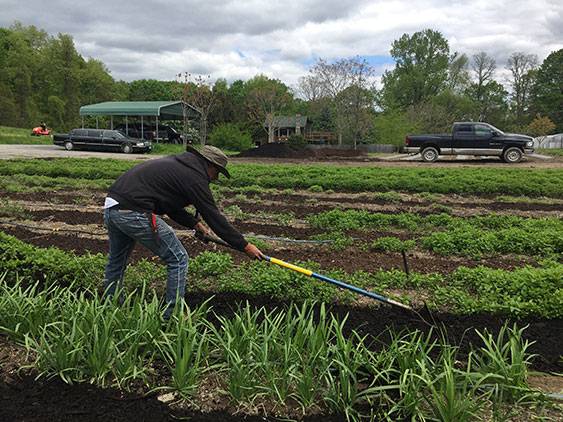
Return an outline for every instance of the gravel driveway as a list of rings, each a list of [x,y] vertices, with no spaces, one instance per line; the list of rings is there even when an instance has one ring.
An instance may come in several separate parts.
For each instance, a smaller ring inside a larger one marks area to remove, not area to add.
[[[91,151],[81,151],[77,150],[69,151],[63,148],[53,145],[16,145],[0,144],[0,159],[25,158],[88,158],[92,157],[101,158],[110,158],[134,160],[147,160],[161,157],[161,155],[149,154],[131,154]]]
[[[426,163],[415,157],[404,154],[400,154],[356,159],[344,158],[320,160],[302,159],[268,158],[246,158],[230,157],[229,162],[235,163],[286,164],[302,164],[309,165],[314,164],[346,166],[411,167],[472,167],[476,166],[499,167],[515,167],[539,169],[563,169],[563,156],[551,157],[540,155],[525,158],[520,164],[505,164],[496,157],[484,157],[452,156],[442,157],[439,161],[432,163]],[[131,154],[76,150],[68,151],[63,148],[53,145],[18,145],[0,144],[0,159],[25,158],[88,158],[92,157],[101,158],[112,158],[138,161],[159,158],[163,156],[155,154]]]

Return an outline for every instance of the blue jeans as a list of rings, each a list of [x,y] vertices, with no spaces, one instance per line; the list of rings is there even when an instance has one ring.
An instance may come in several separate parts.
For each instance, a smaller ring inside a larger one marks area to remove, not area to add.
[[[114,208],[109,208],[104,210],[104,217],[108,231],[109,239],[109,254],[107,263],[104,284],[105,290],[104,297],[113,297],[117,290],[121,296],[122,282],[128,259],[136,243],[139,242],[161,258],[167,264],[167,277],[164,318],[168,320],[172,314],[177,298],[181,300],[184,296],[188,263],[188,254],[171,227],[158,217],[156,219],[160,242],[160,247],[156,246],[150,222],[146,214],[132,211],[120,211]]]

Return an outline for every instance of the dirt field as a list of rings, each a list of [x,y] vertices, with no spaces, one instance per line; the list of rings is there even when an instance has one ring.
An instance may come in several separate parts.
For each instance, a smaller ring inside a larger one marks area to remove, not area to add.
[[[196,421],[254,421],[275,420],[256,416],[233,415],[234,410],[220,399],[204,413],[183,405],[168,405],[158,400],[158,394],[127,393],[114,389],[99,389],[87,383],[70,386],[57,379],[35,381],[33,372],[25,371],[17,376],[16,369],[26,358],[21,348],[0,342],[0,421],[115,421],[130,420],[165,421],[180,417],[192,417]],[[439,195],[431,199],[403,192],[399,201],[394,202],[375,199],[365,193],[336,192],[331,194],[297,191],[290,195],[259,193],[245,200],[233,193],[223,192],[218,204],[223,210],[235,204],[254,217],[233,224],[246,236],[303,239],[325,231],[311,227],[305,220],[305,216],[339,207],[343,209],[362,209],[386,213],[410,212],[421,215],[427,215],[447,208],[450,215],[464,217],[495,213],[535,218],[553,216],[563,219],[563,203],[559,201],[536,203],[505,203],[492,196]],[[84,192],[61,191],[45,194],[10,194],[9,198],[23,208],[28,217],[11,219],[12,223],[61,231],[36,230],[7,224],[0,225],[3,231],[31,244],[43,247],[56,247],[82,255],[85,251],[107,253],[108,247],[102,215],[104,191]],[[340,251],[321,245],[268,241],[268,255],[288,261],[309,259],[319,263],[323,270],[339,268],[351,273],[357,270],[373,272],[392,269],[405,270],[401,253],[366,252],[365,246],[378,237],[393,235],[404,240],[413,236],[407,232],[352,231],[339,227],[346,235],[357,239],[354,245]],[[342,315],[349,314],[348,328],[379,337],[387,328],[429,331],[429,326],[397,310],[382,306],[368,298],[358,297],[355,306],[334,305],[333,311]],[[563,321],[528,318],[517,322],[520,326],[529,325],[525,332],[526,339],[536,342],[529,351],[538,354],[533,370],[549,373],[563,373],[563,363],[559,357],[563,350]],[[443,257],[423,252],[412,252],[406,256],[410,272],[448,274],[460,266],[473,267],[481,265],[493,268],[512,269],[528,264],[534,266],[538,264],[534,257],[511,256],[489,257],[478,260],[460,256]],[[510,166],[496,159],[474,160],[448,160],[432,164],[410,161],[389,161],[364,157],[308,157],[302,158],[238,157],[231,159],[232,163],[258,162],[262,163],[401,166]],[[443,310],[433,315],[446,329],[451,342],[460,346],[461,355],[467,354],[472,346],[479,346],[480,340],[472,329],[488,329],[495,334],[506,321],[502,318],[486,314],[458,316]],[[251,298],[239,295],[218,294],[211,303],[215,312],[229,314],[236,302],[249,300],[251,304],[271,308],[284,305],[266,297]],[[215,247],[198,241],[191,233],[169,221],[178,231],[179,236],[191,257]],[[561,157],[550,160],[535,158],[516,165],[525,168],[563,168]],[[563,393],[563,383],[556,376],[531,381],[550,393]],[[273,218],[259,217],[273,211],[280,213],[293,212],[295,217],[289,224],[279,223]],[[132,263],[151,256],[150,252],[138,245],[131,256]],[[185,298],[191,306],[209,299],[207,294],[192,293]],[[303,420],[314,421],[342,421],[338,416],[317,415]],[[77,156],[75,151],[68,152],[56,147],[49,147],[42,151],[50,157],[54,149],[69,156]],[[245,255],[233,253],[235,263],[245,260]],[[0,146],[0,157],[9,159],[9,152]],[[151,156],[126,156],[119,154],[119,158],[155,158]],[[72,230],[88,233],[65,232]]]

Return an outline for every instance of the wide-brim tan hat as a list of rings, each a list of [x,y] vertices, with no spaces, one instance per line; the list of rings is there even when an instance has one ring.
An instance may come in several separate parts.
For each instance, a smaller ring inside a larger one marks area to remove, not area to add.
[[[190,146],[187,146],[187,151],[201,156],[213,165],[223,174],[228,178],[231,177],[229,173],[226,168],[228,160],[227,156],[219,149],[217,147],[205,145],[199,152],[194,148]]]

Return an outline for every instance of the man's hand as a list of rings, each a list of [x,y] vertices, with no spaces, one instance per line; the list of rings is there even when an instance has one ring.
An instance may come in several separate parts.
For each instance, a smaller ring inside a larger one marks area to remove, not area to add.
[[[253,259],[267,259],[265,255],[255,246],[250,243],[248,243],[244,249],[244,251],[247,255],[248,256]]]
[[[196,231],[196,232],[200,234],[202,238],[204,238],[209,234],[209,230],[199,222],[192,228]]]

